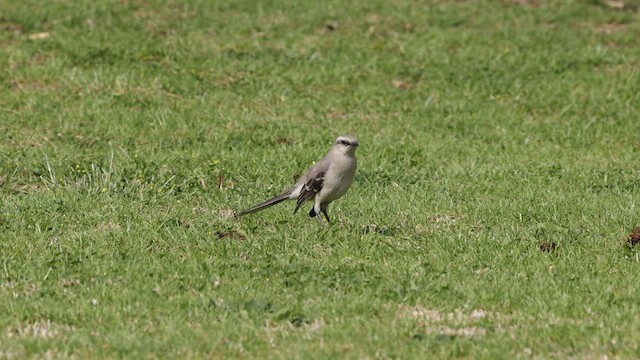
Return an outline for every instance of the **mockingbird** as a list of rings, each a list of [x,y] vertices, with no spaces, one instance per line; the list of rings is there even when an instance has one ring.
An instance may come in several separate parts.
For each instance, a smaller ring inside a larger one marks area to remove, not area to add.
[[[254,213],[289,199],[297,199],[297,204],[294,215],[306,201],[313,201],[314,205],[309,213],[310,217],[317,217],[320,223],[325,226],[322,216],[323,213],[328,223],[330,221],[327,211],[329,204],[343,196],[348,190],[354,179],[357,163],[355,155],[356,149],[359,145],[357,139],[351,136],[340,136],[336,140],[328,154],[305,174],[299,178],[295,185],[278,195],[241,212],[235,215],[238,217]]]

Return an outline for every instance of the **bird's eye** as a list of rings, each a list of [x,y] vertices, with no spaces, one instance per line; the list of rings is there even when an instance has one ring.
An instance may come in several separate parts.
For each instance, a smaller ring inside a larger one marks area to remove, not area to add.
[[[339,140],[340,144],[347,146],[351,145],[350,144],[347,140],[340,140],[340,142]]]

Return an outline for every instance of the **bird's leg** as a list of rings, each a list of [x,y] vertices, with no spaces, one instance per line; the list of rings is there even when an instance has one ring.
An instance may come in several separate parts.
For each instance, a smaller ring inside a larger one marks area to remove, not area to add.
[[[330,223],[330,219],[329,216],[327,212],[328,208],[328,204],[322,204],[321,206],[321,210],[322,214],[326,217],[327,223]]]
[[[326,225],[323,219],[322,220],[321,205],[318,201],[314,204],[314,208],[312,210],[316,215],[317,218],[319,222],[322,226],[326,226]],[[311,215],[311,212],[310,213]]]

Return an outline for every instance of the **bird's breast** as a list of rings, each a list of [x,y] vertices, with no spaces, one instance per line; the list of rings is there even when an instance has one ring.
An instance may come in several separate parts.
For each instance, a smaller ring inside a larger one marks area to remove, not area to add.
[[[323,186],[323,190],[324,194],[322,194],[324,199],[329,202],[337,199],[343,196],[348,190],[354,179],[356,168],[356,160],[354,158],[347,161],[336,162],[332,164],[325,175],[325,178]]]

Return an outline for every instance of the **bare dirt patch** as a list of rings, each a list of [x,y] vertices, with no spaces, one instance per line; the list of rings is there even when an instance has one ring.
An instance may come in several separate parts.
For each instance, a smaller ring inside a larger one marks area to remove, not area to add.
[[[486,334],[486,329],[477,323],[490,315],[487,311],[480,309],[466,310],[468,309],[456,309],[454,312],[446,313],[439,310],[425,308],[421,306],[406,307],[402,306],[399,312],[400,317],[410,318],[416,321],[424,327],[424,331],[426,335],[435,334],[445,336],[460,336],[464,337],[481,336]]]
[[[427,233],[433,230],[438,229],[443,229],[450,228],[458,224],[459,224],[459,220],[465,217],[463,214],[432,214],[425,223],[415,225],[415,231],[419,233]],[[483,225],[478,223],[473,226],[473,230],[480,231],[483,229]]]
[[[292,144],[294,143],[294,139],[290,137],[279,137],[273,140],[276,144]]]
[[[28,297],[36,293],[40,289],[35,283],[17,284],[11,280],[7,282],[0,283],[0,295],[4,295],[4,294],[13,296],[15,298],[24,297]]]
[[[14,34],[20,34],[24,32],[24,27],[22,24],[10,22],[0,22],[0,31],[6,32],[10,32]]]
[[[322,29],[325,32],[332,32],[338,29],[339,26],[337,22],[329,22],[324,25]]]
[[[626,241],[625,240],[626,245],[630,248],[632,248],[640,244],[640,227],[636,227],[628,237]]]
[[[581,22],[576,25],[580,28],[589,29],[593,31],[598,34],[611,34],[623,32],[628,30],[630,25],[626,24],[614,23],[606,23],[602,24],[602,23],[597,24],[586,22]]]
[[[27,194],[25,193],[44,191],[48,190],[49,189],[45,186],[41,184],[17,184],[11,187],[8,189],[14,192],[21,193]]]
[[[391,236],[395,235],[397,231],[393,227],[385,226],[380,226],[376,224],[373,223],[362,227],[362,234],[376,233],[378,234],[387,236]]]
[[[540,5],[540,1],[536,0],[504,0],[504,4],[505,3],[509,5],[517,5],[529,7],[539,7]]]
[[[122,231],[122,227],[120,224],[110,221],[106,223],[100,223],[96,225],[96,229],[101,232],[118,232]]]
[[[640,2],[637,0],[605,0],[602,4],[610,8],[618,10],[637,11],[640,7]]]
[[[8,337],[26,337],[50,339],[71,332],[74,328],[68,325],[55,323],[48,319],[46,320],[38,320],[32,323],[24,324],[20,324],[8,328],[6,333]]]
[[[436,224],[455,224],[457,220],[455,215],[445,214],[436,214],[431,216],[431,221]]]
[[[218,210],[218,215],[222,218],[227,218],[227,219],[235,217],[236,213],[233,209],[223,209],[219,211]]]
[[[554,242],[548,241],[542,242],[539,246],[540,251],[545,252],[552,252],[556,250],[557,244]]]
[[[236,231],[231,230],[229,231],[217,231],[216,234],[217,235],[219,239],[227,238],[228,239],[236,239],[241,241],[246,240],[246,236],[245,236],[240,233]]]

